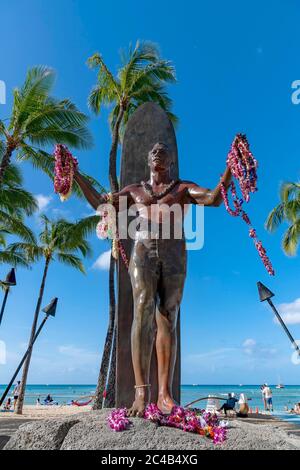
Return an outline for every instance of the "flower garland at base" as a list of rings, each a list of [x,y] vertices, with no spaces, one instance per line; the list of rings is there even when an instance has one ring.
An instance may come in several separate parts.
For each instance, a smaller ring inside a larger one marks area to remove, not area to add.
[[[271,262],[267,255],[266,251],[261,242],[257,237],[256,232],[252,225],[249,217],[242,207],[243,202],[249,202],[251,193],[257,192],[257,175],[256,171],[258,164],[250,150],[246,136],[242,134],[237,134],[232,144],[227,157],[227,164],[230,169],[232,176],[238,181],[242,194],[242,198],[238,198],[235,183],[232,181],[229,186],[233,202],[234,209],[231,209],[229,205],[228,196],[224,183],[220,184],[221,193],[227,212],[234,217],[241,216],[244,221],[249,227],[249,235],[253,240],[260,257],[266,269],[270,275],[274,275],[275,273]]]
[[[146,407],[143,418],[153,422],[161,426],[173,427],[181,430],[185,432],[191,432],[212,439],[214,444],[219,444],[225,441],[227,436],[227,423],[219,420],[216,414],[207,413],[203,410],[194,411],[178,406],[174,406],[170,414],[165,416],[159,409],[156,404],[151,403]],[[114,431],[119,432],[129,429],[132,423],[128,418],[128,413],[126,408],[112,410],[107,419],[108,426]]]

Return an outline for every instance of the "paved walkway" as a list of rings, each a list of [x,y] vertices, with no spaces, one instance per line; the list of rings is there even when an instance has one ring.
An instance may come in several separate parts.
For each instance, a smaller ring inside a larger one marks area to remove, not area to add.
[[[19,427],[19,426],[23,424],[35,420],[25,419],[4,418],[0,420],[0,450],[2,450],[5,445],[8,441],[12,435]]]

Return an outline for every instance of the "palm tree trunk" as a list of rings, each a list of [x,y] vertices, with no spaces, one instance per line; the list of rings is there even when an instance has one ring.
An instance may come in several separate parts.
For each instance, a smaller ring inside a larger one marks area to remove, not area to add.
[[[25,391],[30,363],[32,352],[33,341],[36,333],[38,319],[39,313],[41,306],[45,285],[48,270],[50,261],[50,258],[46,258],[42,280],[40,287],[38,299],[36,306],[34,317],[32,325],[30,338],[28,347],[30,350],[24,365],[19,396],[16,409],[16,414],[22,414],[23,407],[24,401]]]
[[[113,342],[111,356],[109,373],[106,390],[107,388],[107,391],[106,396],[104,400],[104,407],[107,408],[112,408],[116,405],[115,401],[116,379],[116,350],[117,330],[116,325],[115,325],[113,338]]]
[[[0,185],[1,185],[3,181],[4,175],[10,163],[11,157],[15,148],[15,146],[11,145],[8,144],[5,152],[2,158],[0,166]]]
[[[115,312],[115,288],[114,284],[115,268],[116,261],[111,254],[109,274],[109,322],[103,352],[100,369],[97,386],[94,404],[93,409],[102,409],[103,398],[104,392],[106,388],[107,377],[110,359],[114,328]]]
[[[115,385],[111,385],[115,383],[115,356],[114,350],[112,350],[114,336],[116,336],[115,311],[115,307],[116,303],[115,298],[115,268],[116,262],[111,254],[110,262],[109,277],[109,323],[104,347],[100,369],[98,380],[94,405],[92,409],[102,409],[103,397],[107,381],[110,383],[110,392],[113,396],[115,390],[111,391],[111,386],[115,389]],[[124,114],[124,107],[120,103],[120,108],[113,131],[112,138],[112,143],[109,158],[109,176],[111,191],[116,193],[119,189],[116,167],[117,153],[119,138],[119,130]],[[108,380],[109,365],[111,364],[110,368],[114,377],[111,377],[111,380]]]
[[[110,151],[109,160],[109,175],[110,185],[112,192],[118,192],[119,186],[117,176],[116,165],[117,155],[117,151],[119,140],[119,131],[120,125],[122,121],[124,113],[124,109],[122,105],[120,105],[120,110],[118,114],[116,122],[113,130],[112,139],[112,143]]]

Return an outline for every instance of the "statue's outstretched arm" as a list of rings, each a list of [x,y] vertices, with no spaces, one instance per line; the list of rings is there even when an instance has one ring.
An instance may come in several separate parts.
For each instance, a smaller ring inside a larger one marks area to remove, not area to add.
[[[221,183],[223,183],[226,189],[227,189],[231,181],[231,173],[228,167],[227,167],[222,177],[221,178],[219,183],[214,190],[209,189],[205,188],[199,186],[194,183],[188,183],[188,192],[189,198],[191,203],[207,206],[213,206],[217,207],[221,205],[222,201],[221,188]]]
[[[98,209],[96,208],[101,204],[105,202],[105,196],[97,192],[96,190],[87,178],[82,175],[76,169],[74,176],[75,181],[77,182],[87,200],[94,209]]]
[[[77,182],[87,200],[94,209],[97,209],[99,205],[109,202],[107,195],[98,193],[88,179],[82,175],[76,169],[74,176],[75,181]],[[113,193],[111,201],[116,209],[117,211],[119,208],[119,204],[120,196],[127,197],[127,203],[129,207],[133,202],[131,195],[131,188],[135,185],[131,185],[126,187],[119,192]]]

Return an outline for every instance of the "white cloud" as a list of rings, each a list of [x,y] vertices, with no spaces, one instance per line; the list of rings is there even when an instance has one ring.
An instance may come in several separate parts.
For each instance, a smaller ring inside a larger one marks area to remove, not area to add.
[[[47,196],[42,194],[38,194],[34,196],[38,204],[38,209],[39,211],[43,211],[50,203],[52,199],[52,196]]]
[[[267,346],[260,344],[258,344],[256,340],[252,338],[247,338],[242,344],[243,352],[248,355],[255,355],[259,357],[260,355],[269,356],[274,354],[278,351],[274,348],[271,348]]]
[[[300,298],[298,298],[292,302],[288,303],[283,303],[279,305],[278,309],[285,323],[290,324],[300,324]]]
[[[110,262],[111,250],[108,250],[100,255],[97,259],[92,266],[93,269],[108,270],[110,265]]]
[[[73,345],[62,345],[58,347],[58,349],[59,353],[63,355],[73,359],[76,360],[76,364],[81,363],[91,363],[98,359],[98,354],[95,353],[91,351],[86,350],[82,348],[77,347]]]

